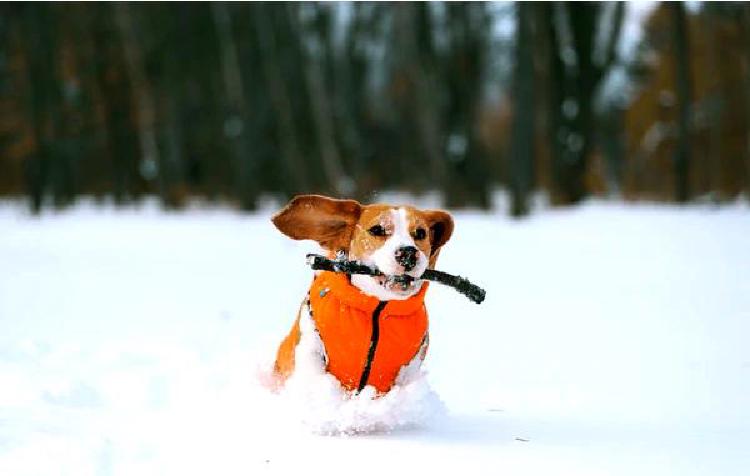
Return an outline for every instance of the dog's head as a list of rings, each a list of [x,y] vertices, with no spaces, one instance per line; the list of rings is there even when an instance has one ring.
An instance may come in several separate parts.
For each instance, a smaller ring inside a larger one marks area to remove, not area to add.
[[[296,197],[273,217],[272,221],[281,232],[296,240],[310,239],[316,241],[332,254],[343,250],[349,258],[377,268],[387,275],[407,274],[417,278],[429,267],[434,267],[440,248],[450,239],[454,226],[452,218],[447,212],[438,210],[420,210],[410,206],[372,205],[363,205],[353,200],[339,200],[317,195],[302,195]],[[364,292],[382,300],[405,299],[418,292],[422,283],[417,279],[405,289],[380,277],[352,275],[352,283]]]

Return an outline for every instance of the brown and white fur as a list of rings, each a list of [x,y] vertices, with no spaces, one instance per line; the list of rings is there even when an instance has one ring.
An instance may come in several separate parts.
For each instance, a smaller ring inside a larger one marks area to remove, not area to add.
[[[333,257],[338,252],[344,252],[348,258],[376,267],[386,275],[406,274],[418,278],[428,268],[434,267],[440,249],[448,240],[453,232],[454,222],[447,212],[440,210],[422,210],[409,206],[398,206],[382,204],[363,205],[353,200],[339,200],[317,195],[301,195],[296,197],[272,218],[273,223],[284,234],[296,240],[308,239],[316,241]],[[420,291],[423,281],[416,279],[405,290],[399,285],[387,282],[385,278],[360,275],[353,275],[350,282],[364,293],[376,297],[382,301],[406,299]]]

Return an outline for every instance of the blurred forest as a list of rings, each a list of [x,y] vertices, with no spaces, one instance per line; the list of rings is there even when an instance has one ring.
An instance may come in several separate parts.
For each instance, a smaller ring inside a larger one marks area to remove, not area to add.
[[[379,190],[439,191],[447,207],[492,207],[491,193],[499,187],[509,191],[509,213],[517,217],[529,213],[531,194],[544,191],[555,205],[575,204],[591,195],[679,202],[707,199],[717,203],[750,195],[750,6],[746,3],[660,3],[647,13],[641,39],[625,54],[627,3],[362,3],[0,3],[0,196],[28,196],[32,210],[66,206],[83,194],[126,204],[156,194],[165,207],[179,207],[193,197],[229,202],[247,211],[256,208],[260,196],[312,192],[366,199]]]

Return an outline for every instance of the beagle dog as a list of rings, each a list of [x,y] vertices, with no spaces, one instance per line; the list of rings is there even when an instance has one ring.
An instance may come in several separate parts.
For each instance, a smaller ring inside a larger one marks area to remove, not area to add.
[[[398,381],[403,369],[419,367],[425,356],[428,344],[428,321],[423,298],[429,285],[424,281],[415,279],[407,285],[397,284],[383,276],[350,275],[323,271],[316,274],[291,330],[278,348],[274,368],[280,384],[293,375],[300,348],[314,348],[314,357],[324,371],[334,376],[345,390],[358,393],[370,384],[381,394],[388,392]],[[353,200],[339,200],[317,195],[299,195],[292,200],[271,219],[282,233],[295,240],[314,240],[324,248],[329,258],[343,256],[377,268],[386,275],[408,275],[419,278],[426,269],[434,267],[440,250],[453,234],[454,222],[447,212],[439,210],[420,210],[410,206],[363,205]]]

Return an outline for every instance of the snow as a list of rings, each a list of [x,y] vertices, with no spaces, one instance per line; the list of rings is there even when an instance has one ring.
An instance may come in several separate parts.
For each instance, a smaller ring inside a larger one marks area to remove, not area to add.
[[[261,382],[273,391],[277,391],[281,398],[276,407],[279,414],[285,415],[284,425],[296,426],[303,425],[314,433],[330,435],[380,433],[418,427],[433,419],[444,415],[444,407],[438,396],[430,386],[425,372],[419,364],[424,353],[424,346],[418,353],[398,374],[395,384],[387,394],[378,397],[375,387],[367,385],[360,393],[353,395],[345,390],[336,378],[325,371],[325,349],[313,323],[308,305],[303,305],[300,317],[300,340],[296,347],[294,372],[279,391],[278,381],[271,370],[261,374]],[[270,370],[270,364],[265,367]]]
[[[431,319],[431,341],[424,375],[396,405],[364,399],[348,405],[397,419],[403,416],[409,424],[383,420],[393,430],[323,436],[299,420],[331,421],[326,393],[302,386],[312,400],[270,393],[264,384],[275,347],[290,327],[311,276],[303,257],[316,246],[284,238],[269,222],[272,205],[250,216],[219,208],[197,207],[181,213],[164,213],[151,203],[122,211],[85,202],[68,211],[29,218],[19,202],[0,202],[0,475],[137,475],[358,473],[397,472],[536,475],[745,475],[750,471],[750,277],[750,209],[742,203],[720,208],[591,202],[572,210],[543,210],[523,222],[477,212],[455,212],[456,232],[441,254],[438,268],[466,276],[487,289],[487,300],[479,307],[450,289],[434,285],[426,296]]]

